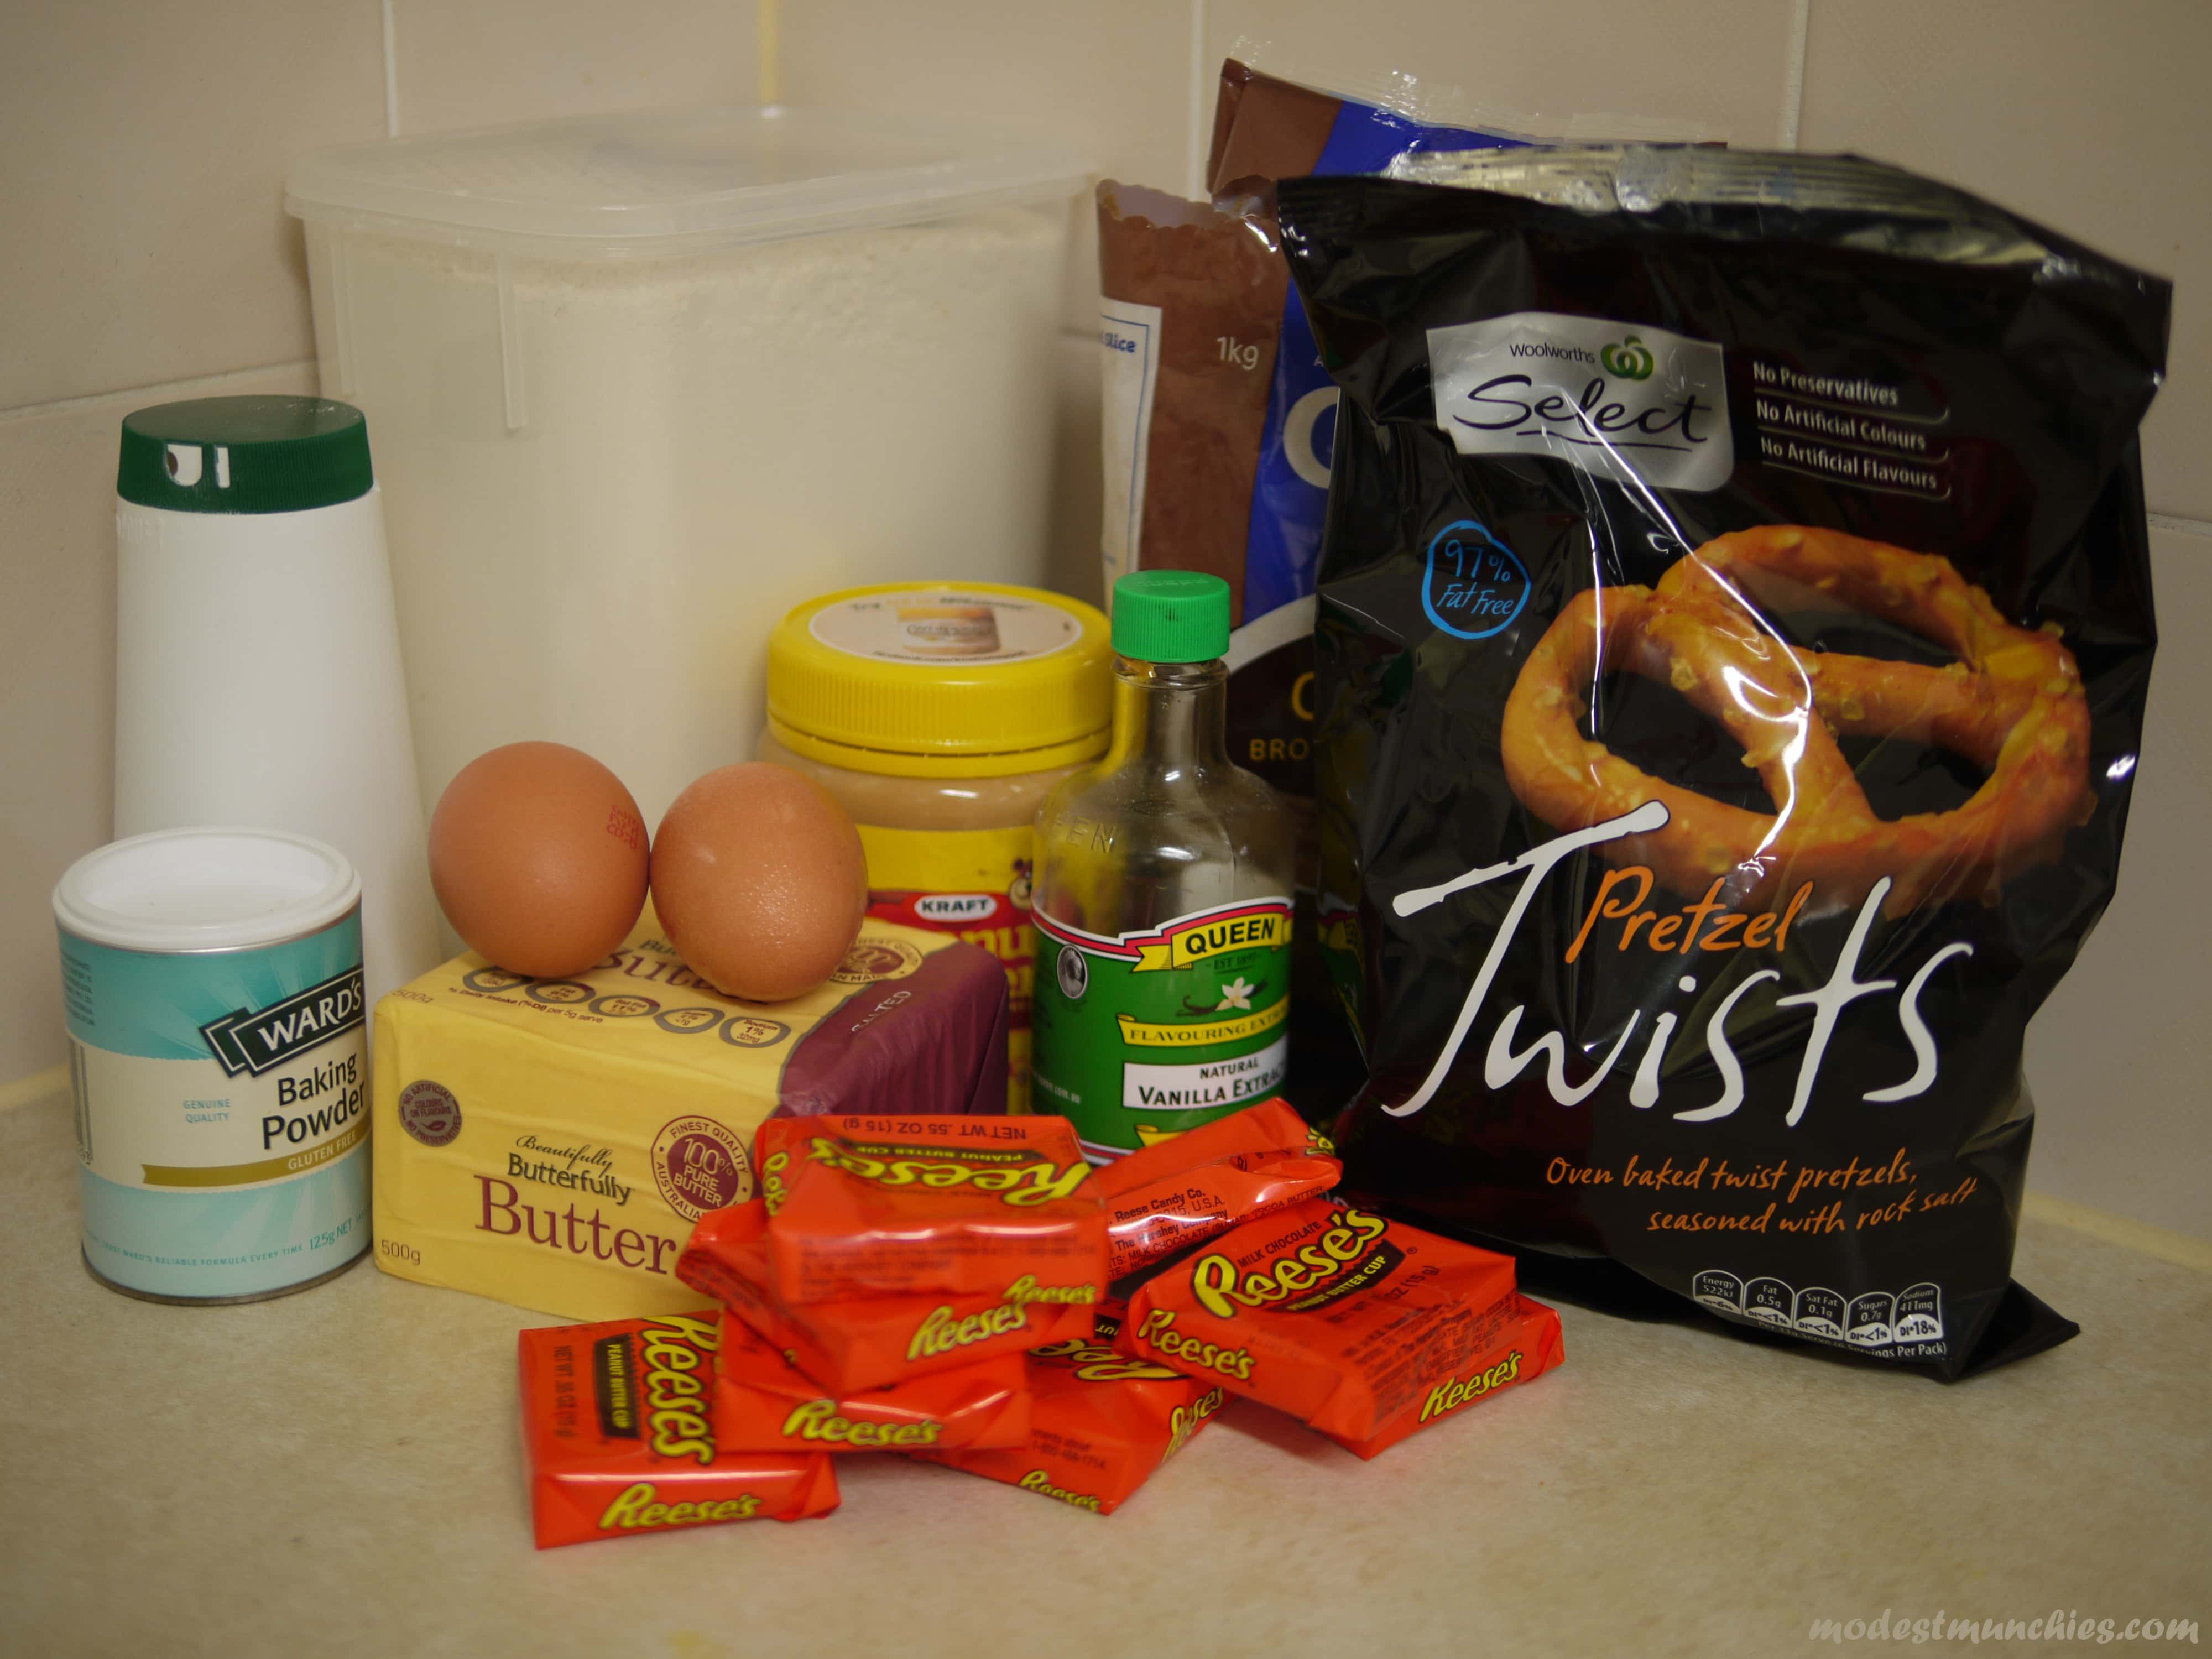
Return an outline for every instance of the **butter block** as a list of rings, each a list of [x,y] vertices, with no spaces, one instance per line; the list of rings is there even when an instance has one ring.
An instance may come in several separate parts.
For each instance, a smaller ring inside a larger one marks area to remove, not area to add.
[[[1004,1112],[1008,997],[1003,968],[986,951],[944,934],[871,921],[830,981],[804,997],[774,1005],[745,1003],[719,993],[683,965],[649,909],[628,941],[599,966],[570,980],[527,980],[466,953],[390,994],[377,1005],[372,1077],[375,1261],[386,1273],[585,1322],[674,1313],[712,1304],[675,1277],[676,1259],[702,1213],[754,1197],[753,1133],[770,1115]]]

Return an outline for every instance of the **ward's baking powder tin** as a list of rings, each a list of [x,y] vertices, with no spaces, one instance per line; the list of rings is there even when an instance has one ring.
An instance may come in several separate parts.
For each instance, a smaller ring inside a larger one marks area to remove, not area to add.
[[[168,1302],[242,1302],[303,1288],[349,1266],[367,1250],[370,1236],[367,1032],[362,979],[359,878],[343,854],[308,837],[265,831],[193,828],[120,840],[76,861],[53,892],[69,1030],[79,1156],[84,1261],[98,1279],[131,1294]]]

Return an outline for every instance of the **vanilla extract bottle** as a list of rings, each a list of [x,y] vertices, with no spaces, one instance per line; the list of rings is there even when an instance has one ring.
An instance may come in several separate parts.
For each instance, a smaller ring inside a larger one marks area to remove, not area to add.
[[[1068,1116],[1094,1159],[1120,1156],[1267,1097],[1279,1089],[1287,1065],[1295,822],[1286,803],[1264,780],[1230,761],[1225,738],[1231,594],[1224,580],[1202,573],[1159,570],[1122,576],[1111,594],[1115,726],[1109,752],[1053,789],[1036,817],[1034,918],[1039,934],[1033,1002],[1033,1110]]]

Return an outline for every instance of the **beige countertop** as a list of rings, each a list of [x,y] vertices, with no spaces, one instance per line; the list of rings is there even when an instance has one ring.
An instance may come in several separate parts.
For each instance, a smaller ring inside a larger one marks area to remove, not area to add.
[[[532,1548],[515,1418],[514,1331],[555,1321],[359,1267],[313,1292],[241,1308],[185,1309],[137,1303],[98,1286],[78,1265],[74,1146],[62,1100],[0,1113],[0,1650],[13,1654],[627,1654],[701,1659],[781,1653],[1300,1655],[1586,1653],[1705,1656],[1802,1652],[1819,1618],[2190,1618],[2211,1626],[2212,1274],[2033,1218],[2022,1230],[2018,1276],[2086,1331],[2057,1352],[1954,1388],[1723,1340],[1695,1328],[1635,1324],[1566,1307],[1565,1368],[1365,1463],[1249,1402],[1231,1407],[1118,1514],[1103,1519],[951,1471],[880,1456],[842,1459],[843,1508],[823,1521],[725,1526],[539,1553]]]

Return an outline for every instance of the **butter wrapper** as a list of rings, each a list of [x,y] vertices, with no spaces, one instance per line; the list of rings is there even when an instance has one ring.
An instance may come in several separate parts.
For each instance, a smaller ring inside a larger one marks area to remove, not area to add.
[[[753,1134],[769,1116],[875,1111],[1002,1114],[1006,1098],[1007,994],[1004,970],[988,953],[943,934],[871,921],[830,981],[803,998],[752,1005],[721,994],[684,967],[649,911],[628,941],[599,966],[572,979],[527,980],[466,953],[389,994],[378,1004],[373,1073],[375,1258],[385,1272],[574,1319],[608,1319],[696,1310],[710,1300],[675,1277],[676,1259],[701,1215],[754,1197]]]

